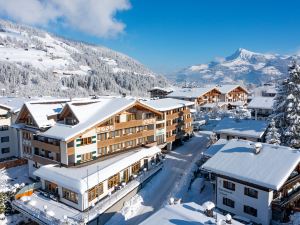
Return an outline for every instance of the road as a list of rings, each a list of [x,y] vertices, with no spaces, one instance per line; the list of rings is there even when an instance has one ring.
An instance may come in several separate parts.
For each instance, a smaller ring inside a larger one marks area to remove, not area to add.
[[[137,212],[135,212],[135,216],[125,221],[125,224],[132,225],[138,224],[140,223],[159,209],[163,206],[170,196],[170,194],[174,192],[174,188],[175,184],[179,182],[183,178],[183,174],[191,167],[191,162],[205,150],[209,140],[208,135],[203,135],[197,134],[182,146],[178,147],[173,151],[167,154],[163,170],[153,178],[151,182],[146,185],[139,193],[143,198],[142,206],[139,207]]]

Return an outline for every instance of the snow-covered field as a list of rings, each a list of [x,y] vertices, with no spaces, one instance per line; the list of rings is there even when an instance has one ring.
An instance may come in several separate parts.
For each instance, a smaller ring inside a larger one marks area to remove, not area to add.
[[[129,224],[131,225],[138,224],[148,217],[167,203],[170,197],[176,197],[183,198],[190,182],[190,175],[194,168],[194,164],[201,156],[201,152],[205,149],[209,139],[207,135],[196,134],[192,139],[184,143],[184,145],[177,148],[173,151],[167,154],[163,170],[159,173],[136,195],[129,201],[125,205],[121,211],[111,218],[106,225]]]

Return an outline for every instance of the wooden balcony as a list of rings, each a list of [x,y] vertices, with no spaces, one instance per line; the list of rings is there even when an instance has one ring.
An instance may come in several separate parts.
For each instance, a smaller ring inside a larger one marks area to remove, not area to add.
[[[122,136],[109,139],[104,140],[102,141],[98,141],[98,145],[97,143],[98,148],[101,147],[107,146],[119,143],[128,141],[133,140],[144,137],[153,136],[154,134],[154,130],[145,130],[143,131],[131,134],[123,135]]]
[[[191,118],[187,118],[185,121],[185,123],[188,123],[193,122],[193,119]]]
[[[56,161],[51,159],[46,158],[41,156],[35,155],[33,155],[31,159],[35,162],[36,162],[43,165],[53,164],[57,164],[60,163]]]
[[[74,147],[70,147],[67,149],[68,155],[68,156],[76,154],[75,153],[75,148]]]
[[[174,136],[171,136],[167,138],[166,137],[166,141],[167,143],[172,142],[176,140],[176,135],[172,135]]]
[[[59,146],[52,144],[44,142],[43,142],[36,140],[32,140],[31,143],[33,147],[46,150],[49,151],[57,153],[60,153],[60,146]]]
[[[169,131],[175,130],[177,128],[178,124],[173,124],[171,125],[166,127],[166,131],[168,132]]]
[[[172,120],[173,119],[178,118],[183,115],[183,111],[181,111],[179,112],[173,113],[169,115],[166,115],[166,119],[168,120]]]
[[[127,122],[123,122],[117,123],[111,125],[101,126],[97,128],[97,133],[113,131],[114,130],[124,129],[129,128],[154,124],[156,123],[156,119],[154,118],[148,118],[150,119],[138,120],[132,120]]]

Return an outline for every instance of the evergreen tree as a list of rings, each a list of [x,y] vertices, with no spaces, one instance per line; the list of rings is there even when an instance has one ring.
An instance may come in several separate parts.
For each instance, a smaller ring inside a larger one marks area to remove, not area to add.
[[[277,97],[276,95],[274,106],[274,119],[277,126],[280,127],[281,143],[288,146],[295,148],[300,148],[300,87],[300,66],[294,61],[290,67],[289,66],[289,71],[288,78],[281,82],[280,86],[276,89],[278,89]]]
[[[280,140],[280,135],[277,128],[276,127],[275,121],[272,118],[272,122],[271,120],[270,126],[266,135],[266,142],[269,144],[275,144],[280,145],[281,141]]]
[[[5,213],[5,204],[6,198],[5,193],[1,192],[0,195],[0,215]]]

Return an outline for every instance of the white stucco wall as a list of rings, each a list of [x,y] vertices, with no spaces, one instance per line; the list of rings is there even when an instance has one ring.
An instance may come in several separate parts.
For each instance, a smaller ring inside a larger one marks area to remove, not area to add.
[[[259,223],[263,225],[269,225],[271,217],[271,204],[273,197],[273,192],[269,190],[269,192],[258,189],[235,182],[227,180],[235,184],[235,191],[229,190],[223,187],[223,181],[227,179],[217,177],[216,194],[217,192],[217,207],[224,210],[237,215],[248,218],[254,222]],[[244,194],[244,187],[249,187],[258,191],[258,198],[253,198],[248,196]],[[244,212],[244,205],[247,205],[257,209],[257,218]],[[235,202],[235,207],[233,208],[223,205],[223,197],[231,199]]]

